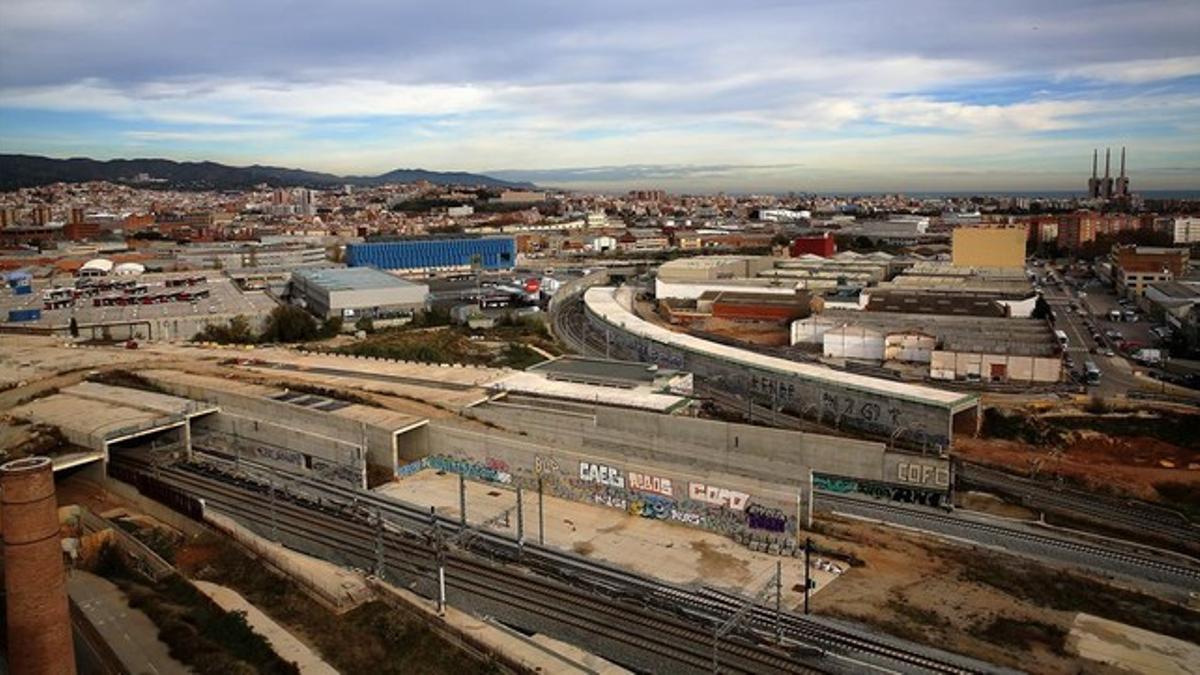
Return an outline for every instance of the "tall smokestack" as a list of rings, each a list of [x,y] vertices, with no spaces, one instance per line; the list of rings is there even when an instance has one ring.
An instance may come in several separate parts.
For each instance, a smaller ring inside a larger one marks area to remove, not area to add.
[[[63,562],[51,459],[44,457],[31,457],[10,461],[0,466],[0,513],[3,519],[5,582],[7,611],[8,665],[13,675],[75,675],[76,668]]]
[[[1106,148],[1106,168],[1105,177],[1106,179],[1110,178],[1110,158],[1111,152],[1110,148]]]
[[[1098,149],[1094,149],[1093,154],[1093,166],[1092,179],[1098,179]]]
[[[1125,155],[1126,157],[1126,148],[1123,146],[1121,150],[1120,176],[1120,177],[1124,178],[1126,174]]]

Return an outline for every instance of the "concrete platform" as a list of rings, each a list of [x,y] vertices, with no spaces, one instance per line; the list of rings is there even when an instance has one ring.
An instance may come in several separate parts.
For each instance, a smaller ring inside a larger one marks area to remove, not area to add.
[[[68,591],[70,596],[130,673],[153,673],[159,675],[185,675],[192,671],[169,655],[169,647],[158,638],[158,627],[142,612],[130,607],[124,593],[115,585],[105,579],[82,570],[74,570],[68,578]]]
[[[107,453],[110,444],[145,434],[159,432],[187,426],[191,418],[216,411],[215,406],[182,398],[134,389],[86,382],[62,389],[59,393],[35,400],[10,410],[13,417],[58,428],[70,443],[102,454]]]
[[[783,562],[784,604],[791,609],[803,605],[803,560],[753,552],[726,537],[673,522],[633,516],[621,510],[546,496],[544,500],[545,541],[548,545],[679,584],[703,584],[752,596],[774,574],[777,559]],[[450,517],[459,516],[458,476],[426,469],[375,489],[379,494],[423,506],[436,506],[440,514]],[[480,524],[516,506],[515,491],[501,485],[467,482],[468,523]],[[538,541],[537,493],[523,493],[525,540]],[[838,574],[825,569],[831,562],[813,557],[812,575],[818,592],[835,580]],[[507,527],[501,520],[492,529],[510,534],[516,534],[516,514],[513,510]]]
[[[301,675],[337,675],[338,671],[331,666],[288,631],[232,589],[218,584],[204,581],[195,581],[194,585],[224,610],[243,612],[247,622],[253,631],[263,636],[282,659],[295,663]]]

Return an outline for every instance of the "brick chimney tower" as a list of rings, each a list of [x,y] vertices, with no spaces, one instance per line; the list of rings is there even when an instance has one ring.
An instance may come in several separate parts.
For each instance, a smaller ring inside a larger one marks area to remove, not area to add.
[[[0,512],[2,519],[7,610],[8,665],[12,675],[75,675],[76,669],[65,579],[51,459],[44,457],[31,457],[10,461],[0,466]]]

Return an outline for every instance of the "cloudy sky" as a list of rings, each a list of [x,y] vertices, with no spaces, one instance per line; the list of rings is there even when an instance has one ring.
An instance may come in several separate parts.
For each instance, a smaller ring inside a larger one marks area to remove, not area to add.
[[[1200,189],[1200,2],[1075,0],[805,1],[653,0],[375,1],[301,2],[258,0],[0,0],[0,150],[57,156],[156,157],[273,164],[364,175],[402,167],[478,171],[558,185],[619,189],[636,186],[705,190],[1082,190],[1093,147],[1128,145],[1134,189]]]

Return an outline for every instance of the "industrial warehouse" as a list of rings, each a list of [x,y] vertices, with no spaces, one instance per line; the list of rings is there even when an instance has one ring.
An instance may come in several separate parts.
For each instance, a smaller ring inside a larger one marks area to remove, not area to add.
[[[487,270],[511,269],[516,263],[516,241],[510,237],[478,237],[474,238],[426,238],[406,240],[356,243],[347,246],[346,263],[352,267],[370,266],[389,271],[408,272],[447,271],[480,269]]]

